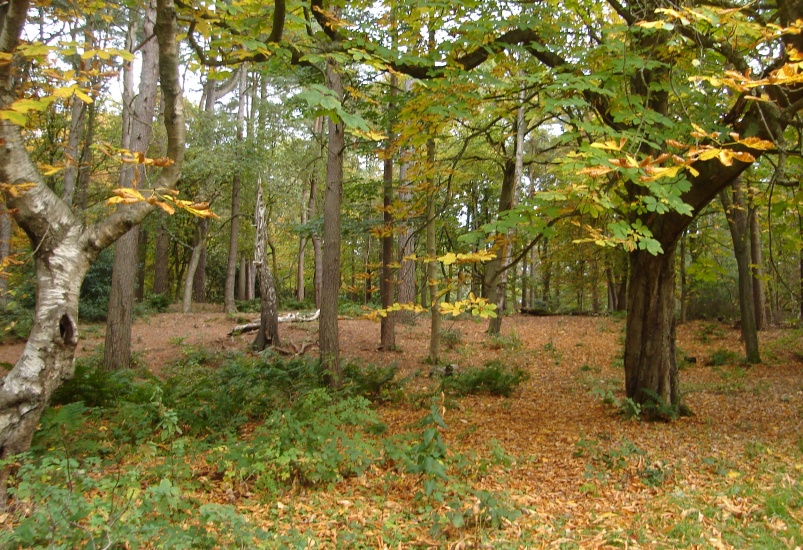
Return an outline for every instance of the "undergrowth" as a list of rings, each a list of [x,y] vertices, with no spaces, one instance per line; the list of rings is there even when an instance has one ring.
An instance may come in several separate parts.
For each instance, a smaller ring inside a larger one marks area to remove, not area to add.
[[[325,387],[319,363],[298,359],[286,361],[234,354],[213,354],[188,347],[183,358],[167,369],[163,380],[141,369],[106,373],[98,356],[77,362],[76,376],[54,395],[56,405],[44,413],[30,452],[13,458],[15,469],[9,484],[11,530],[0,532],[0,547],[98,548],[149,547],[180,548],[247,548],[291,546],[309,542],[309,534],[298,532],[279,534],[258,526],[242,515],[233,504],[250,502],[271,504],[289,491],[325,489],[348,478],[381,471],[387,487],[411,475],[418,483],[416,515],[429,524],[432,536],[449,536],[464,529],[494,529],[519,515],[503,494],[473,489],[474,480],[490,471],[489,463],[449,451],[441,435],[443,403],[436,400],[422,422],[404,434],[390,436],[372,406],[372,400],[396,399],[405,381],[395,380],[396,368],[353,365],[345,367],[347,384],[336,392]]]

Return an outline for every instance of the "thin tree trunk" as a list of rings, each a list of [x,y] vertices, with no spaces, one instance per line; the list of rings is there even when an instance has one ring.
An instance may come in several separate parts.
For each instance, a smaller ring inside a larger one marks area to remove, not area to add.
[[[738,280],[742,338],[744,342],[747,362],[752,364],[761,363],[754,308],[753,282],[750,264],[750,232],[747,211],[747,206],[740,177],[733,183],[731,191],[726,190],[720,191],[720,197],[726,216],[732,240],[738,271]]]
[[[201,234],[203,238],[200,242],[195,244],[198,248],[198,260],[194,270],[193,276],[191,280],[191,299],[196,303],[206,303],[205,284],[205,277],[207,258],[207,246],[206,237],[208,233],[208,219],[199,219],[198,224],[202,226],[201,230]]]
[[[147,260],[148,238],[149,232],[140,224],[139,231],[137,265],[137,282],[135,298],[137,302],[143,302],[145,295],[145,268]]]
[[[72,205],[75,197],[76,185],[78,179],[79,157],[79,147],[85,123],[85,117],[87,110],[87,104],[75,95],[72,100],[70,128],[67,145],[65,149],[65,154],[68,158],[64,171],[63,189],[62,198],[67,204]]]
[[[414,230],[411,223],[404,221],[398,239],[399,260],[400,268],[398,274],[398,303],[415,305],[416,299],[416,264],[414,260],[406,259],[414,254],[416,243]],[[410,162],[408,157],[412,156],[413,152],[411,147],[403,155],[399,170],[399,178],[400,184],[398,192],[398,200],[408,205],[412,199],[412,194],[408,174]],[[399,311],[397,315],[397,320],[408,323],[412,322],[415,318],[412,311]],[[412,79],[406,79],[404,85],[405,94],[412,90]],[[413,213],[407,213],[409,217]]]
[[[109,303],[107,314],[107,327],[104,350],[104,365],[106,370],[120,370],[130,368],[131,346],[131,330],[133,319],[134,294],[136,282],[138,251],[138,229],[134,228],[116,242]],[[124,127],[122,147],[133,152],[146,152],[150,143],[157,95],[158,57],[158,42],[149,39],[142,47],[142,65],[139,90],[135,104],[133,96],[133,67],[130,62],[125,72],[125,84],[123,121]],[[121,169],[120,187],[130,187],[145,183],[145,171],[142,165],[126,166]],[[149,2],[146,9],[143,27],[144,36],[153,35],[156,14],[156,2]],[[129,39],[129,51],[133,49],[133,30],[137,17],[132,9]]]
[[[341,212],[343,173],[343,161],[345,145],[344,127],[341,121],[337,123],[330,118],[328,122],[328,138],[326,184],[324,203],[323,253],[322,260],[322,277],[319,326],[319,340],[321,361],[327,383],[331,387],[341,387],[343,375],[340,360],[338,335],[338,313],[340,282]],[[342,78],[335,60],[327,60],[326,75],[327,85],[337,100],[342,102],[344,94]]]
[[[394,218],[391,212],[391,208],[393,201],[393,169],[394,165],[392,155],[388,149],[383,165],[383,218],[384,224],[382,241],[382,269],[380,283],[381,304],[383,309],[387,309],[394,303],[396,282],[395,277],[395,271],[392,265],[395,260],[394,253]],[[395,328],[396,312],[386,311],[386,315],[381,318],[380,337],[380,348],[385,351],[396,350]],[[392,130],[395,118],[395,100],[397,81],[396,75],[392,74],[390,79],[388,103],[389,119],[388,148],[393,140]]]
[[[78,165],[78,170],[76,186],[76,197],[74,200],[77,211],[83,212],[87,206],[87,194],[90,182],[94,159],[94,151],[93,147],[97,116],[97,104],[93,103],[88,106],[88,113],[84,138],[84,142]]]
[[[684,231],[680,241],[680,312],[679,324],[685,324],[687,321],[687,289],[686,254],[687,232]]]
[[[243,301],[247,299],[247,276],[248,264],[247,259],[243,256],[240,260],[240,264],[238,274],[238,283],[237,300]]]
[[[307,242],[307,237],[302,235],[299,240],[299,245],[297,259],[296,288],[296,297],[297,301],[302,302],[305,300],[305,254]],[[307,222],[307,205],[305,204],[302,195],[302,204],[300,218],[301,216],[300,222],[303,227]]]
[[[235,285],[238,256],[239,226],[241,182],[241,174],[239,170],[232,177],[232,196],[230,230],[229,249],[226,276],[224,288],[224,311],[229,314],[237,312],[234,299],[235,293]],[[237,131],[236,138],[239,147],[244,142],[244,131],[246,96],[246,81],[247,71],[242,69],[239,73],[239,99],[237,119]]]
[[[169,246],[170,242],[168,232],[161,224],[157,232],[155,249],[154,268],[154,277],[152,289],[152,294],[165,295],[169,292]]]
[[[438,264],[434,259],[436,255],[436,214],[435,210],[436,184],[434,172],[436,154],[434,138],[429,138],[427,142],[427,171],[430,175],[427,201],[426,222],[426,248],[428,261],[426,271],[428,283],[431,319],[429,354],[429,362],[434,365],[438,364],[440,360],[440,340],[441,316],[439,304],[437,275]]]
[[[182,312],[186,314],[191,312],[191,307],[193,299],[195,274],[199,267],[203,250],[205,246],[208,224],[199,219],[196,224],[195,236],[190,260],[186,270],[182,303]]]
[[[758,209],[750,202],[748,214],[750,229],[751,267],[753,288],[754,310],[756,322],[756,329],[760,331],[768,330],[769,326],[768,314],[763,271],[763,261],[761,245],[761,234],[758,216]]]
[[[11,255],[11,242],[13,234],[13,227],[11,215],[8,211],[4,202],[0,202],[0,264]],[[10,298],[8,291],[8,282],[7,277],[0,275],[0,306],[5,307]]]
[[[313,231],[311,238],[313,244],[314,270],[313,282],[314,298],[316,309],[321,309],[321,300],[323,276],[323,257],[321,237],[317,231]],[[318,176],[314,166],[310,180],[310,190],[308,210],[308,219],[313,220],[317,215]],[[323,131],[324,117],[318,117],[315,119],[313,132],[315,136],[321,136]],[[323,146],[320,154],[323,156]]]

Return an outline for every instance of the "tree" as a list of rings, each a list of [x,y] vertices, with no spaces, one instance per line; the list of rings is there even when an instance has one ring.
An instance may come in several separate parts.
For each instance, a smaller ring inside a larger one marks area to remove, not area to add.
[[[29,448],[32,435],[53,391],[73,374],[75,350],[78,342],[77,309],[81,283],[92,262],[100,252],[137,224],[158,205],[138,200],[87,226],[77,218],[68,205],[47,186],[24,146],[22,128],[5,117],[0,122],[0,137],[5,145],[0,154],[0,179],[5,182],[0,188],[17,224],[27,233],[34,250],[37,279],[35,317],[30,336],[20,359],[0,384],[0,457],[6,459]],[[154,190],[171,190],[178,179],[183,159],[184,137],[184,119],[179,73],[176,14],[172,0],[158,0],[154,33],[159,45],[159,74],[163,99],[168,158],[153,185]],[[8,3],[0,22],[0,52],[21,60],[27,51],[21,47],[20,37],[26,23],[29,1],[13,1]],[[19,84],[13,62],[0,65],[0,107],[5,113],[18,98]],[[7,466],[0,481],[1,500],[5,502],[5,487],[10,470]]]
[[[139,253],[139,230],[135,226],[116,242],[107,320],[104,351],[104,367],[110,371],[130,368],[134,296]],[[152,39],[143,40],[139,93],[134,97],[133,61],[124,66],[124,80],[122,149],[130,151],[132,155],[146,154],[150,145],[157,93],[158,69],[158,44]],[[120,171],[120,188],[135,187],[145,180],[145,165],[140,164],[123,166]],[[156,5],[150,0],[144,14],[142,35],[145,39],[153,35]],[[138,10],[131,8],[127,49],[134,51],[135,31],[140,19]]]

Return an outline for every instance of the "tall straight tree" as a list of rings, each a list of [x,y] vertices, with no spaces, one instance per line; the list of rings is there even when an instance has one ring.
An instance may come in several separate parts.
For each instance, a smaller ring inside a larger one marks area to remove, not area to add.
[[[230,230],[229,249],[226,276],[224,286],[224,312],[231,313],[236,313],[235,294],[236,271],[238,260],[238,251],[239,229],[241,182],[241,174],[242,170],[238,168],[232,178],[232,188]],[[238,145],[242,146],[244,139],[246,104],[246,85],[247,71],[241,67],[239,71],[238,88],[239,99],[238,104],[236,138]]]
[[[133,52],[137,26],[142,19],[141,47],[142,59],[138,93],[134,99],[134,88],[133,62],[127,63],[124,69],[124,91],[122,148],[131,151],[132,155],[146,154],[150,143],[157,96],[158,72],[158,43],[153,39],[156,14],[156,3],[152,0],[147,3],[143,16],[135,7],[130,9],[128,50]],[[133,228],[116,242],[108,311],[104,351],[104,365],[107,370],[129,369],[131,357],[131,334],[139,252],[139,229]],[[145,166],[141,164],[129,164],[122,167],[120,173],[120,187],[137,187],[145,183]]]
[[[381,239],[382,243],[382,269],[380,285],[381,301],[382,308],[386,309],[386,314],[381,320],[380,335],[381,340],[380,347],[387,352],[396,348],[395,329],[396,313],[387,310],[394,303],[395,293],[395,271],[392,265],[396,259],[394,253],[394,217],[391,209],[393,201],[394,167],[393,157],[388,146],[383,164],[383,217],[384,225]],[[389,129],[388,144],[393,140],[392,129],[394,122],[395,102],[397,79],[395,75],[391,75],[388,87],[388,125]]]

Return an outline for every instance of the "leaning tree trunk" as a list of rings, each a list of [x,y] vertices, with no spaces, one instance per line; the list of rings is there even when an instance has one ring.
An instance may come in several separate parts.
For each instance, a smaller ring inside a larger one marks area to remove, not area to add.
[[[19,127],[8,121],[0,121],[0,139],[5,145],[0,151],[0,181],[14,182],[2,189],[7,206],[32,241],[36,268],[36,303],[34,323],[27,343],[15,366],[0,383],[0,460],[28,450],[34,430],[55,389],[73,374],[75,350],[78,342],[77,312],[80,287],[91,263],[100,251],[111,244],[153,210],[153,205],[142,203],[121,209],[88,227],[75,217],[68,206],[48,188],[27,153]],[[178,48],[175,39],[177,29],[175,9],[170,0],[159,0],[155,32],[159,45],[160,76],[165,105],[165,125],[168,144],[168,157],[175,161],[160,173],[153,187],[169,189],[174,187],[181,170],[185,140],[183,111],[178,74]],[[0,30],[0,52],[14,52],[25,24],[28,4],[24,2],[9,2]],[[16,98],[10,67],[0,65],[0,109]],[[5,503],[6,485],[11,465],[0,473],[0,506]]]
[[[627,396],[640,404],[652,404],[657,407],[655,411],[661,417],[661,408],[670,407],[679,411],[682,404],[675,350],[675,297],[674,244],[662,254],[655,256],[644,250],[638,250],[631,253],[627,302],[627,316],[624,358]]]

